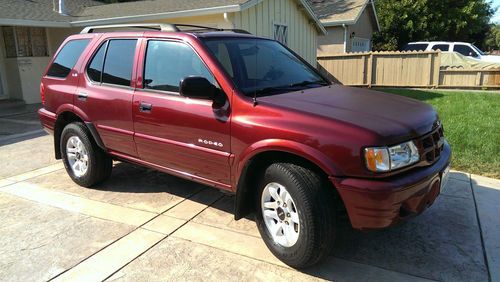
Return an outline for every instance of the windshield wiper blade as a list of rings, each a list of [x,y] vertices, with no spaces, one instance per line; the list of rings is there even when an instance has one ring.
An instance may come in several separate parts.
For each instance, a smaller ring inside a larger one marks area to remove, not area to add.
[[[256,90],[255,93],[257,95],[261,94],[265,94],[274,93],[280,91],[285,91],[291,87],[289,86],[279,86],[275,87],[268,87]]]
[[[326,82],[322,80],[317,80],[319,81],[303,81],[298,83],[292,84],[289,86],[292,87],[308,86],[311,85],[320,85],[324,86],[328,84]]]

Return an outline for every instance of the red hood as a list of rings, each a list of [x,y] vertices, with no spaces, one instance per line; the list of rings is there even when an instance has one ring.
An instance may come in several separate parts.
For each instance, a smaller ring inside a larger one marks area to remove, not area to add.
[[[412,99],[396,95],[364,89],[334,85],[317,88],[258,98],[259,102],[266,103],[292,110],[347,123],[370,131],[380,136],[383,143],[394,143],[418,137],[430,131],[438,118],[435,110],[428,104]]]

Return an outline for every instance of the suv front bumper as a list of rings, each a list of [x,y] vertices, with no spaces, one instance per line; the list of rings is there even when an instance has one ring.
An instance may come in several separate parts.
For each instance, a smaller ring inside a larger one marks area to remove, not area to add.
[[[353,228],[362,230],[371,229],[378,229],[388,227],[398,223],[412,216],[422,212],[433,203],[441,191],[441,182],[444,182],[443,175],[450,165],[451,151],[449,144],[445,142],[442,153],[438,161],[432,165],[424,168],[419,168],[403,174],[385,179],[374,179],[342,178],[330,177],[330,179],[337,189],[344,203],[350,219]]]

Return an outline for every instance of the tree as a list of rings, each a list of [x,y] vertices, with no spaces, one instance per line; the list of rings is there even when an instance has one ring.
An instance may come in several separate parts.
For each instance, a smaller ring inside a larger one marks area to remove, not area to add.
[[[399,49],[409,42],[422,40],[427,41],[433,40],[454,41],[461,41],[474,43],[484,48],[486,36],[490,28],[489,22],[495,10],[490,2],[486,0],[403,0],[396,1],[391,0],[376,0],[376,7],[381,27],[381,31],[374,35],[374,50],[395,50]]]
[[[500,25],[496,24],[498,25],[492,25],[490,30],[486,38],[485,43],[485,50],[489,51],[492,50],[500,50]]]

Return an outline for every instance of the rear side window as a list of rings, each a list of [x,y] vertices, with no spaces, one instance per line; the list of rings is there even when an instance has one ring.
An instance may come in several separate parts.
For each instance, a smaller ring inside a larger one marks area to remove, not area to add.
[[[173,92],[179,92],[180,81],[186,77],[191,76],[199,76],[204,77],[214,83],[215,79],[197,54],[188,46],[182,43],[176,42],[150,40],[148,44],[145,63],[144,78],[144,82],[145,88]]]
[[[118,39],[114,40],[110,40],[107,44],[106,52],[99,50],[90,65],[93,69],[94,78],[97,78],[98,73],[100,77],[99,57],[105,55],[104,65],[102,75],[102,83],[115,84],[115,85],[130,86],[132,71],[137,40],[135,39]],[[98,53],[102,52],[102,54]]]
[[[449,45],[447,44],[436,44],[438,45],[434,45],[432,48],[432,50],[440,50],[446,52],[444,51],[449,51]]]
[[[60,51],[50,67],[47,73],[48,76],[63,78],[67,77],[81,55],[84,50],[87,46],[90,40],[88,39],[80,39],[76,40],[72,40],[66,43]]]
[[[428,44],[407,44],[405,48],[404,47],[404,51],[425,51],[428,46]]]

